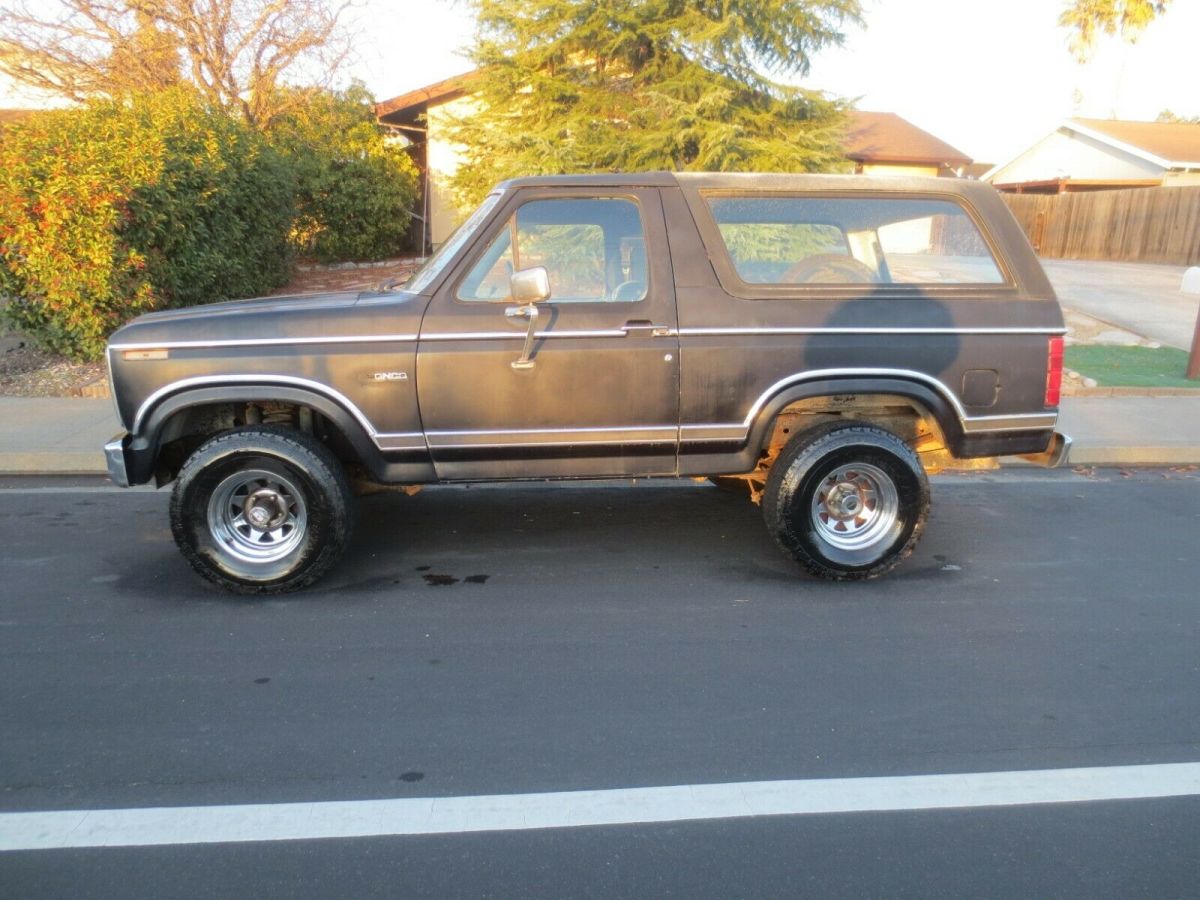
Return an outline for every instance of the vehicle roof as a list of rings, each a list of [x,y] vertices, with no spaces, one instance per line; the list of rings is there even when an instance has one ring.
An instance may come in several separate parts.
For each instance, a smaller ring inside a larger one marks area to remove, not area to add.
[[[678,186],[694,190],[802,191],[867,191],[969,194],[974,192],[992,190],[988,185],[969,179],[910,176],[880,176],[768,173],[648,172],[644,173],[613,173],[522,177],[501,182],[499,188],[538,187],[667,187]]]

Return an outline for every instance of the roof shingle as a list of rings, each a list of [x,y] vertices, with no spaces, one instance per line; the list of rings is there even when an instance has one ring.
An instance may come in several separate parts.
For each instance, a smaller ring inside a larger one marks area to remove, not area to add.
[[[1151,122],[1074,118],[1069,121],[1105,136],[1111,139],[1137,148],[1171,163],[1195,163],[1200,160],[1200,124]]]
[[[858,162],[873,163],[898,163],[959,166],[971,163],[972,159],[959,150],[893,113],[852,110],[850,114],[851,124],[846,137],[847,157]]]

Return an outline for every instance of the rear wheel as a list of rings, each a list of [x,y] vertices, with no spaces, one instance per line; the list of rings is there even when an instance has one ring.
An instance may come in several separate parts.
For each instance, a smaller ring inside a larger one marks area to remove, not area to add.
[[[334,564],[347,545],[351,530],[351,490],[341,464],[327,447],[306,434],[284,428],[251,426],[220,434],[200,446],[185,463],[176,482],[170,505],[171,529],[183,555],[200,575],[229,590],[241,593],[282,593],[312,584]]]
[[[835,580],[872,578],[888,572],[911,553],[921,535],[929,508],[929,483],[917,454],[893,433],[873,426],[835,423],[823,425],[796,436],[783,451],[769,473],[764,500],[764,514],[769,530],[783,549],[813,575]]]

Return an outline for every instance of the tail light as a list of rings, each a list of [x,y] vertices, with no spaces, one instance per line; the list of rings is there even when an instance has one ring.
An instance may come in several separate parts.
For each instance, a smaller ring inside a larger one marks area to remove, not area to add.
[[[1045,407],[1056,407],[1060,404],[1064,349],[1064,339],[1060,337],[1049,338],[1046,384],[1044,403]]]

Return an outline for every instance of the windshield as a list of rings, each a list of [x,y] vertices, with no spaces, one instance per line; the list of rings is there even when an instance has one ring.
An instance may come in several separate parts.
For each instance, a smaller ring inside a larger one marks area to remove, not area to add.
[[[482,222],[499,201],[501,194],[497,192],[489,195],[470,216],[451,236],[424,264],[403,287],[405,291],[419,293],[426,289],[432,281],[436,279],[445,267],[477,229]]]

